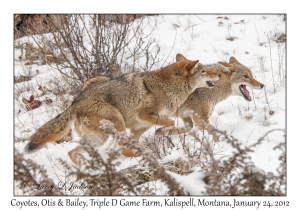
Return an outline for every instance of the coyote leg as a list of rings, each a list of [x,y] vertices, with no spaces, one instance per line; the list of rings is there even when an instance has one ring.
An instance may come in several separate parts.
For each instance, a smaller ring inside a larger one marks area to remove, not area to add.
[[[78,154],[80,154],[81,152],[81,154],[85,152],[83,148],[81,146],[77,146],[77,147],[73,149],[68,152],[68,155],[72,162],[77,166],[79,166],[79,159]]]
[[[150,126],[148,127],[136,128],[136,126],[132,126],[131,130],[130,128],[132,135],[133,133],[133,139],[137,140],[135,141],[138,142],[139,142],[140,136],[146,131],[150,128]],[[127,149],[123,149],[122,152],[123,155],[127,157],[137,157],[137,155],[131,150]]]
[[[177,135],[188,132],[193,128],[193,123],[190,117],[185,117],[187,118],[182,118],[183,121],[185,125],[184,127],[168,128],[160,128],[155,131],[155,135],[166,135],[164,134],[173,135]]]
[[[127,157],[137,157],[137,156],[133,150],[127,149],[122,149],[121,154]]]
[[[209,127],[209,125],[210,125],[207,117],[204,117],[204,123],[202,122],[201,121],[198,116],[194,115],[193,116],[193,120],[194,122],[200,130],[206,130],[209,134],[213,136],[214,143],[215,142],[220,142],[219,138],[217,136]],[[206,123],[205,124],[205,125],[202,124]]]
[[[147,122],[150,124],[155,125],[161,125],[167,127],[173,126],[174,125],[174,121],[165,116],[154,115],[150,114],[143,114],[138,117],[138,119],[142,121]]]
[[[126,132],[125,122],[123,117],[121,113],[115,108],[109,105],[106,105],[106,109],[98,112],[86,112],[76,118],[75,122],[75,126],[76,130],[81,136],[86,138],[87,140],[92,141],[92,145],[97,148],[103,144],[108,136],[108,134],[114,134],[113,130],[109,128],[105,129],[101,129],[100,126],[101,126],[100,122],[103,118],[113,123],[115,129],[119,132]],[[79,163],[78,158],[78,154],[82,154],[86,152],[82,146],[79,146],[68,152],[68,154],[72,162],[76,165]],[[135,156],[134,151],[127,149],[122,149],[122,153],[124,156],[131,157]]]

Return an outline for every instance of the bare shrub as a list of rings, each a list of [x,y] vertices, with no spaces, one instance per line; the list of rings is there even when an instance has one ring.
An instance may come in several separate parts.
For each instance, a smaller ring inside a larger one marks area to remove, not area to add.
[[[64,195],[59,189],[55,187],[53,180],[48,178],[46,171],[43,167],[31,160],[25,159],[23,155],[16,150],[15,149],[14,158],[14,171],[15,189],[19,189],[23,195],[48,195],[46,196],[53,195]]]
[[[274,149],[278,149],[282,151],[279,160],[281,162],[277,170],[278,176],[271,172],[266,172],[261,169],[258,169],[251,160],[250,153],[254,152],[255,147],[256,147],[262,143],[268,134],[274,131],[283,131],[285,135],[285,131],[281,129],[276,129],[268,132],[255,143],[249,146],[244,146],[236,139],[231,136],[229,136],[224,132],[215,130],[219,135],[223,135],[227,138],[223,139],[235,149],[234,154],[225,160],[216,160],[208,144],[204,143],[205,150],[211,161],[208,163],[203,162],[202,168],[204,168],[207,175],[204,179],[207,186],[206,194],[211,195],[234,195],[273,196],[282,196],[286,195],[286,162],[285,143],[278,144]]]
[[[60,159],[56,161],[65,169],[65,177],[59,178],[62,180],[69,180],[71,177],[73,183],[83,183],[80,185],[84,186],[84,190],[80,191],[80,195],[152,195],[155,193],[148,188],[140,185],[146,182],[160,179],[169,188],[168,195],[185,195],[183,190],[167,172],[166,170],[151,153],[143,151],[137,143],[126,134],[117,131],[113,128],[112,124],[103,122],[104,126],[102,128],[113,132],[114,141],[119,143],[122,147],[115,147],[108,152],[108,158],[103,158],[95,148],[87,140],[82,140],[81,144],[89,156],[80,155],[80,167],[72,167],[66,162]],[[57,195],[69,195],[73,193],[78,193],[78,191],[71,192],[72,190],[65,188],[58,189],[58,187],[53,180],[47,178],[47,174],[43,167],[30,160],[26,160],[22,154],[15,152],[15,182],[17,183],[16,187],[23,190],[22,193],[29,195],[52,195],[57,193]],[[144,166],[144,168],[138,166],[124,170],[119,170],[118,166],[122,163],[117,159],[121,156],[120,151],[123,148],[134,150],[141,155],[140,165]],[[39,177],[37,184],[42,182],[49,186],[54,186],[52,191],[47,190],[36,191],[31,188],[21,188],[28,182],[34,182],[38,179],[35,177]],[[131,170],[138,171],[143,175],[134,181],[131,177]],[[148,178],[149,176],[153,177],[150,181]]]
[[[112,77],[120,76],[121,74],[137,70],[149,71],[157,68],[157,64],[162,60],[158,55],[160,48],[153,39],[148,39],[148,37],[153,31],[145,32],[148,24],[146,16],[144,20],[130,21],[133,16],[121,15],[57,15],[56,19],[48,17],[47,23],[50,33],[39,35],[30,35],[34,41],[35,46],[31,46],[31,51],[38,52],[43,64],[47,64],[56,69],[62,74],[69,78],[83,82],[98,75],[106,75]]]
[[[190,133],[191,136],[196,137],[191,141],[201,142],[200,147],[193,149],[185,150],[185,155],[181,158],[173,162],[163,163],[159,163],[158,158],[154,156],[151,152],[145,151],[126,134],[118,132],[109,123],[104,126],[115,134],[113,134],[114,141],[122,146],[113,148],[108,153],[108,157],[104,158],[89,142],[84,140],[81,144],[89,156],[80,156],[80,168],[72,167],[64,161],[58,160],[65,170],[65,177],[61,177],[62,180],[71,179],[75,182],[90,187],[80,191],[80,195],[154,195],[155,191],[142,184],[156,180],[162,181],[168,188],[168,195],[185,195],[189,192],[184,191],[184,187],[178,184],[167,171],[168,170],[183,176],[192,172],[194,167],[199,167],[206,175],[203,180],[206,185],[206,192],[201,192],[207,195],[240,195],[269,196],[271,195],[282,196],[286,194],[286,162],[285,143],[281,143],[273,149],[282,151],[279,158],[280,164],[277,170],[277,174],[266,172],[256,167],[250,156],[254,149],[264,141],[269,133],[283,130],[271,130],[262,137],[255,143],[249,146],[244,146],[236,139],[224,132],[216,130],[217,135],[225,137],[224,141],[228,143],[234,150],[233,154],[224,158],[217,158],[212,144],[206,137],[200,138],[194,133]],[[22,154],[15,152],[15,179],[16,187],[27,195],[73,195],[79,192],[66,189],[57,189],[54,181],[48,178],[45,170],[39,165],[30,160],[26,160]],[[140,156],[138,165],[130,167],[120,170],[120,148],[135,150]],[[34,183],[44,183],[48,186],[55,186],[52,191],[44,189],[39,190],[24,188],[27,182]],[[182,142],[182,147],[192,147],[186,142]]]

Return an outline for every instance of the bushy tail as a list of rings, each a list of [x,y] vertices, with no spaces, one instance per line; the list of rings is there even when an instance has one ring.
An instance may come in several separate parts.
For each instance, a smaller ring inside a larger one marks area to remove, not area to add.
[[[85,82],[81,90],[82,91],[91,86],[102,83],[109,81],[111,78],[104,76],[99,76],[95,77]]]
[[[37,130],[30,138],[30,141],[25,148],[26,153],[27,152],[33,152],[38,149],[40,148],[48,142],[60,140],[63,136],[67,135],[70,130],[70,127],[72,122],[74,118],[74,114],[72,106],[65,111],[57,116],[53,119],[45,124],[39,128]]]

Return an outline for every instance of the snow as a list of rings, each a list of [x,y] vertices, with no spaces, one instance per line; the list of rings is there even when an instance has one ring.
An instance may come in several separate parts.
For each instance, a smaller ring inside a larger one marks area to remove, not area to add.
[[[279,73],[286,72],[285,65],[285,52],[281,55],[283,59],[283,67],[279,70],[279,60],[278,45],[284,50],[285,44],[277,44],[274,40],[270,39],[270,44],[267,36],[272,37],[277,33],[285,33],[285,23],[282,15],[159,15],[142,19],[144,25],[146,34],[152,32],[148,39],[152,39],[160,46],[161,50],[159,55],[163,60],[157,64],[157,69],[164,64],[174,62],[176,54],[180,53],[191,60],[198,60],[204,64],[211,64],[220,61],[228,61],[232,55],[252,71],[254,78],[265,84],[264,90],[249,90],[254,100],[248,103],[242,97],[232,96],[217,104],[210,118],[211,124],[221,130],[225,130],[240,141],[243,145],[248,146],[253,144],[268,131],[275,129],[286,129],[286,103],[286,96],[285,81],[281,82],[278,78]],[[38,89],[39,85],[45,86],[49,89],[53,88],[51,81],[59,81],[61,86],[67,88],[67,84],[56,70],[47,65],[40,65],[36,64],[25,66],[23,61],[19,61],[21,50],[15,49],[15,61],[14,72],[15,76],[22,75],[30,75],[34,77],[29,81],[15,84],[15,101],[14,105],[15,123],[15,137],[28,139],[36,129],[60,113],[70,104],[74,97],[66,94],[59,96],[51,93],[44,96]],[[277,144],[286,141],[282,131],[276,131],[269,134],[262,144],[255,148],[255,152],[250,156],[257,167],[267,172],[277,173],[280,151],[273,149]],[[49,143],[46,147],[32,154],[26,154],[26,158],[32,159],[45,166],[50,177],[56,180],[58,171],[52,164],[56,158],[61,158],[71,163],[66,154],[78,143],[69,143],[55,144]],[[204,190],[205,185],[202,179],[204,175],[195,169],[191,174],[183,176],[170,172],[169,174],[192,195],[201,195]],[[28,98],[34,93],[36,99],[44,101],[46,96],[50,97],[54,102],[49,105],[44,105],[31,111],[27,111],[22,103],[22,98]],[[184,151],[178,146],[169,151],[160,161],[165,162],[178,159],[185,156]],[[213,147],[216,151],[223,147],[227,148],[218,154],[218,157],[229,156],[233,151],[223,141]],[[122,158],[120,169],[139,164],[139,159]],[[154,182],[161,187],[154,188],[157,195],[164,195],[167,191],[159,180]],[[116,146],[107,142],[99,151],[104,156],[109,147]],[[23,153],[26,142],[15,143],[16,149]],[[142,136],[146,137],[152,137],[156,129],[152,128]],[[261,64],[258,58],[265,58],[264,66],[265,72],[261,71]],[[180,145],[180,136],[174,136],[173,143]],[[22,43],[30,41],[27,37],[15,41]],[[203,135],[201,131],[194,128],[199,135]],[[75,140],[80,139],[74,134]],[[227,40],[231,38],[235,39],[233,41]],[[273,111],[271,116],[269,109]],[[246,119],[246,115],[252,118]],[[139,62],[143,63],[142,57]]]
[[[205,193],[205,184],[203,180],[203,179],[205,176],[206,175],[202,172],[195,169],[195,171],[185,176],[182,176],[172,172],[168,172],[176,181],[176,182],[180,184],[189,195],[201,195],[204,191]]]

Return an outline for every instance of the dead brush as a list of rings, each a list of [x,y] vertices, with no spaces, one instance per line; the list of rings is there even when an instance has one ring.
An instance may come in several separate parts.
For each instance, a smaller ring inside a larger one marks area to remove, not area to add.
[[[46,170],[38,164],[33,161],[29,159],[24,159],[24,155],[15,150],[14,153],[14,180],[15,180],[14,184],[15,188],[14,195],[18,195],[20,192],[24,195],[35,195],[46,196],[59,195],[63,195],[63,192],[56,188],[53,180],[48,178]]]
[[[80,191],[80,195],[103,195],[151,195],[156,194],[150,188],[140,185],[146,182],[160,179],[169,189],[168,195],[185,195],[183,190],[167,172],[163,165],[161,165],[156,157],[149,152],[143,151],[139,145],[126,134],[116,131],[111,124],[104,121],[102,124],[102,129],[108,129],[111,133],[113,130],[113,135],[114,142],[119,144],[121,147],[114,147],[108,151],[107,157],[104,158],[88,141],[84,140],[80,141],[83,148],[87,153],[87,157],[79,154],[80,167],[71,167],[67,162],[60,159],[55,161],[59,165],[66,171],[64,177],[59,177],[60,180],[71,180],[76,183],[83,183],[84,186],[92,186],[87,189]],[[76,193],[64,188],[65,189],[57,189],[57,186],[53,180],[46,179],[47,175],[46,170],[44,170],[42,166],[35,164],[30,160],[24,159],[23,155],[16,152],[15,160],[23,159],[21,161],[15,164],[15,182],[22,183],[17,185],[17,188],[20,189],[22,185],[27,179],[28,176],[31,181],[37,175],[36,171],[42,171],[41,180],[47,180],[49,181],[48,185],[53,185],[57,190],[49,193],[60,195],[73,195]],[[120,150],[123,148],[134,150],[139,156],[139,165],[121,170],[119,167],[121,163],[119,159],[121,157]],[[34,195],[36,192],[28,188],[27,194]],[[25,167],[27,171],[23,172]],[[47,192],[38,192],[42,194]]]
[[[206,127],[210,127],[222,141],[226,143],[224,146],[218,147],[205,135],[199,135],[199,132],[195,129],[188,133],[181,135],[180,139],[178,143],[184,152],[182,156],[178,160],[169,162],[163,164],[165,168],[177,174],[184,175],[191,173],[194,167],[200,167],[201,169],[206,175],[203,180],[206,184],[206,191],[201,193],[208,195],[239,195],[268,196],[272,195],[281,196],[286,194],[286,162],[285,143],[281,143],[274,147],[274,150],[281,150],[282,152],[279,158],[280,164],[277,170],[278,174],[267,172],[257,168],[251,160],[250,154],[254,152],[256,147],[258,147],[263,141],[270,140],[268,134],[275,132],[282,131],[285,136],[285,131],[281,129],[270,130],[255,143],[249,146],[245,146],[237,139],[227,134],[227,132],[216,129],[212,126],[206,124]],[[233,155],[224,155],[224,153],[230,147],[234,149]],[[189,144],[184,138],[188,138]],[[199,144],[193,147],[193,144],[198,144]],[[174,143],[176,148],[176,143]]]
[[[46,64],[55,69],[61,74],[67,77],[82,83],[96,76],[102,75],[106,75],[113,78],[119,76],[123,73],[127,73],[141,69],[144,71],[149,71],[157,68],[159,64],[162,60],[159,56],[160,48],[154,39],[146,40],[151,34],[154,29],[147,34],[145,29],[149,23],[139,20],[131,21],[140,18],[147,20],[147,15],[85,15],[75,14],[73,15],[56,15],[54,19],[46,16],[48,34],[33,35],[32,33],[25,34],[31,37],[35,46],[34,51],[34,57],[37,53],[42,64]],[[22,55],[26,53],[27,57],[33,56],[32,50],[27,52],[25,48],[25,52]],[[20,45],[16,43],[16,47],[23,50]],[[30,43],[25,43],[26,45],[33,45]]]
[[[231,136],[229,136],[224,132],[215,129],[216,134],[225,136],[224,141],[229,144],[235,149],[233,155],[223,160],[222,159],[216,160],[212,151],[206,141],[204,144],[205,149],[204,151],[211,161],[207,162],[202,162],[202,168],[205,168],[206,177],[204,179],[207,186],[205,194],[210,195],[238,195],[269,196],[273,195],[280,196],[286,195],[286,174],[285,143],[281,143],[273,149],[278,149],[283,152],[279,158],[280,162],[279,168],[277,169],[278,175],[258,169],[252,161],[249,154],[255,151],[255,147],[259,146],[265,139],[269,133],[276,131],[283,131],[285,136],[285,131],[281,129],[275,129],[268,132],[255,143],[249,146],[243,146],[238,140]]]
[[[218,136],[222,136],[223,141],[230,145],[234,150],[233,154],[224,158],[216,158],[216,153],[211,142],[207,138],[194,135],[196,138],[191,140],[200,143],[200,147],[193,153],[184,155],[184,157],[172,162],[162,163],[151,152],[142,150],[139,144],[135,143],[129,136],[114,130],[113,138],[114,143],[118,143],[120,147],[113,146],[108,152],[105,158],[87,141],[83,140],[81,144],[87,152],[88,156],[80,156],[81,164],[80,168],[72,167],[63,160],[58,160],[59,164],[62,165],[66,172],[64,177],[58,177],[62,180],[71,180],[77,183],[83,183],[84,186],[93,186],[88,189],[81,191],[79,195],[155,195],[155,191],[148,185],[142,185],[145,183],[157,180],[162,181],[169,188],[168,195],[186,195],[187,193],[183,189],[167,172],[167,170],[183,175],[190,174],[195,166],[200,167],[206,175],[203,180],[206,184],[206,192],[201,192],[207,195],[252,195],[256,196],[263,195],[272,195],[281,196],[286,194],[286,162],[285,143],[281,143],[274,148],[282,151],[280,158],[280,164],[277,170],[278,174],[269,173],[257,168],[251,160],[250,154],[267,138],[269,133],[276,131],[283,131],[280,129],[270,131],[263,136],[255,143],[249,146],[244,146],[236,139],[224,132],[218,130],[214,130]],[[77,192],[71,192],[65,189],[57,189],[54,181],[48,178],[45,170],[39,165],[34,163],[30,160],[24,159],[24,156],[16,151],[15,154],[15,179],[16,187],[27,195],[69,195]],[[137,158],[139,164],[128,168],[120,169],[120,151],[123,147],[134,151],[141,156]],[[49,185],[54,185],[55,190],[51,191],[37,191],[30,188],[21,188],[28,181],[36,181],[45,182]],[[106,124],[107,129],[113,130],[110,124]]]
[[[144,148],[148,149],[148,150],[152,151],[153,155],[155,155],[158,159],[162,159],[165,156],[169,154],[170,154],[171,149],[175,147],[175,146],[172,140],[171,136],[164,135],[160,136],[158,135],[156,135],[152,137],[144,137],[142,144],[143,144]]]

